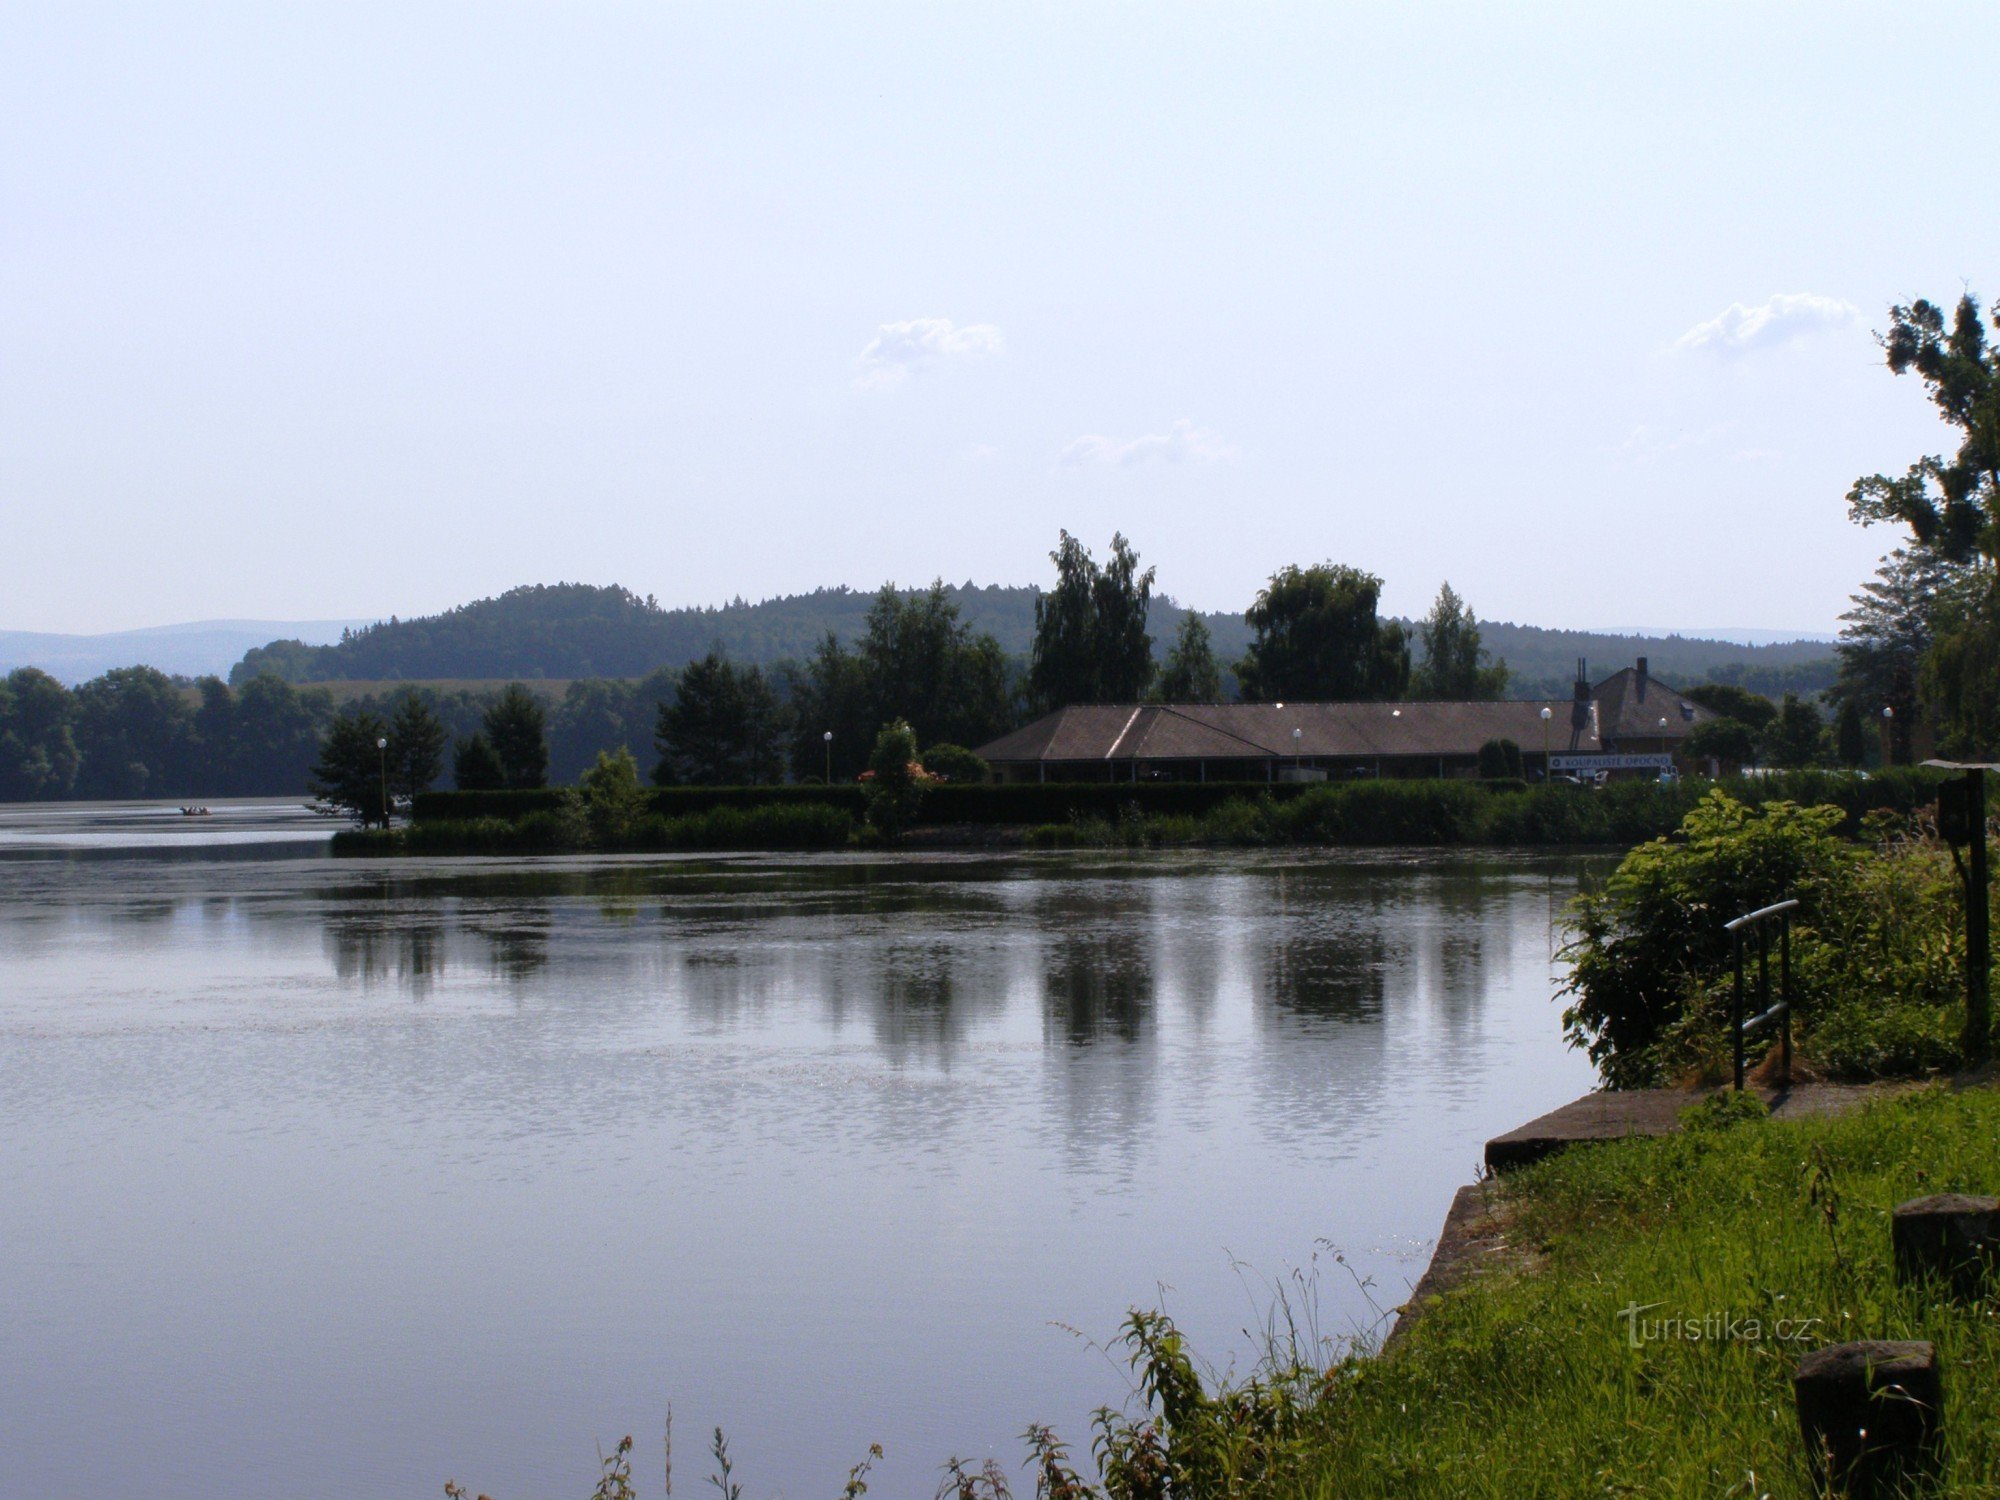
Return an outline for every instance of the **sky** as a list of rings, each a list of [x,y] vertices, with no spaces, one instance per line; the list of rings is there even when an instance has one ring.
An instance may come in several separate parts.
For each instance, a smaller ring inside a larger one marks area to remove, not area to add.
[[[1896,535],[1848,522],[1846,487],[1948,445],[1914,378],[1890,376],[1872,339],[1898,300],[2000,294],[2000,195],[1991,191],[2000,13],[1990,6],[1120,5],[106,5],[4,3],[0,34],[0,628],[95,632],[199,619],[411,616],[535,581],[617,582],[672,606],[893,581],[1046,582],[1059,527],[1099,551],[1121,530],[1180,602],[1239,610],[1280,566],[1332,559],[1380,574],[1386,611],[1420,614],[1446,579],[1490,620],[1827,631]]]

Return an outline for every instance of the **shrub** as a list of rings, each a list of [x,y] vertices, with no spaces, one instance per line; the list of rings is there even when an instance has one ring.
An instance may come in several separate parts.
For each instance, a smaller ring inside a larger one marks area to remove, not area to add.
[[[906,721],[899,719],[882,727],[870,757],[867,815],[868,824],[884,838],[892,841],[913,822],[932,779],[918,759],[915,735]]]
[[[1479,776],[1483,779],[1520,779],[1524,773],[1520,746],[1512,739],[1494,738],[1481,745],[1477,754]]]
[[[960,746],[951,744],[938,744],[923,752],[920,761],[927,772],[953,785],[985,785],[990,775],[990,769],[986,762],[973,752]]]
[[[628,839],[645,811],[646,801],[636,760],[628,749],[621,747],[614,752],[599,751],[595,764],[584,773],[579,787],[583,813],[592,843],[613,847]]]
[[[1733,975],[1732,944],[1722,925],[1736,915],[1790,896],[1802,903],[1792,920],[1794,1031],[1800,1049],[1814,1066],[1844,1079],[1919,1074],[1950,1067],[1960,1059],[1964,941],[1958,882],[1948,853],[1919,823],[1901,824],[1873,849],[1840,840],[1841,810],[1774,801],[1757,810],[1714,790],[1688,815],[1676,840],[1654,840],[1631,851],[1603,890],[1580,899],[1572,908],[1567,1030],[1613,1086],[1635,1086],[1714,1066],[1727,1051]]]
[[[1581,896],[1571,911],[1572,939],[1564,950],[1574,963],[1563,993],[1572,998],[1562,1020],[1572,1044],[1584,1047],[1609,1084],[1619,1088],[1662,1083],[1671,1066],[1688,1064],[1709,1049],[1723,1004],[1721,982],[1730,965],[1731,946],[1722,923],[1745,912],[1796,895],[1804,905],[1795,929],[1813,923],[1826,897],[1840,889],[1853,852],[1835,837],[1839,810],[1777,802],[1756,810],[1718,790],[1709,792],[1683,821],[1678,840],[1654,839],[1630,851],[1602,891]]]

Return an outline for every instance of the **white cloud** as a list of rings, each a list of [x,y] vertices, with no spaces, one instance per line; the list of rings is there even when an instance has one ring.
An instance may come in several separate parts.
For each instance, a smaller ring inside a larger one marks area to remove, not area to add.
[[[1064,447],[1059,460],[1066,466],[1105,465],[1129,466],[1157,459],[1170,463],[1219,461],[1234,456],[1235,449],[1211,430],[1195,427],[1188,419],[1181,419],[1169,432],[1143,435],[1123,442],[1098,434],[1081,435]]]
[[[881,325],[858,357],[856,383],[869,388],[899,384],[912,374],[942,360],[996,355],[1004,347],[1001,330],[992,324],[955,325],[950,319],[933,317]]]
[[[999,456],[1000,449],[991,443],[973,443],[965,452],[965,457],[970,461],[983,463],[992,461]]]
[[[1859,308],[1844,300],[1807,293],[1775,295],[1755,307],[1735,303],[1715,317],[1688,330],[1673,344],[1676,350],[1708,350],[1727,356],[1780,345],[1817,332],[1849,326],[1859,317]]]

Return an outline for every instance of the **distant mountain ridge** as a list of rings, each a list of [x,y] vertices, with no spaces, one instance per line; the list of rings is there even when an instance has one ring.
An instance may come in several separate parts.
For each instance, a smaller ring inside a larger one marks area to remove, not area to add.
[[[209,620],[107,633],[68,633],[0,630],[0,674],[22,667],[35,667],[72,686],[112,669],[139,664],[152,666],[172,676],[222,675],[249,650],[279,636],[290,636],[315,645],[337,641],[343,631],[370,623],[362,620],[304,621],[242,620]]]
[[[805,659],[829,631],[850,645],[861,637],[874,594],[842,586],[751,603],[739,599],[720,607],[666,609],[621,587],[563,583],[525,586],[433,616],[380,622],[347,631],[332,644],[278,639],[248,650],[229,674],[234,683],[267,671],[296,682],[636,678],[663,667],[678,668],[718,645],[738,662],[766,665]],[[1817,691],[1832,682],[1835,661],[1830,643],[1808,640],[1756,645],[1691,637],[1556,629],[1481,621],[1486,648],[1511,667],[1510,696],[1543,696],[1565,692],[1581,657],[1593,680],[1646,655],[1652,672],[1671,682],[1734,681],[1759,691]],[[1031,649],[1038,588],[964,583],[945,590],[973,630],[991,633],[1010,656],[1026,657]],[[1219,658],[1232,661],[1247,651],[1253,635],[1241,614],[1202,612]],[[1169,598],[1155,596],[1149,620],[1157,654],[1163,655],[1186,611]]]

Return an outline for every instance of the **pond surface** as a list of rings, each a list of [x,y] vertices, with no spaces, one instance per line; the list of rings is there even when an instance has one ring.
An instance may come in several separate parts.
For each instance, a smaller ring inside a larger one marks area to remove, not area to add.
[[[1379,1333],[1420,1272],[1453,1190],[1473,1175],[1483,1140],[1589,1088],[1589,1066],[1560,1044],[1552,920],[1599,858],[1478,852],[336,862],[288,810],[218,809],[212,838],[162,820],[178,814],[0,809],[0,1465],[5,1493],[434,1498],[447,1478],[506,1500],[589,1493],[599,1447],[634,1433],[643,1493],[659,1494],[664,1411],[672,1403],[679,1489],[703,1494],[709,1432],[722,1425],[748,1498],[831,1496],[871,1441],[886,1446],[875,1493],[929,1496],[947,1455],[1020,1464],[1022,1428],[1047,1421],[1087,1452],[1091,1409],[1127,1398],[1127,1372],[1106,1351],[1127,1308],[1165,1306],[1216,1365],[1251,1363],[1279,1282],[1324,1338]]]

